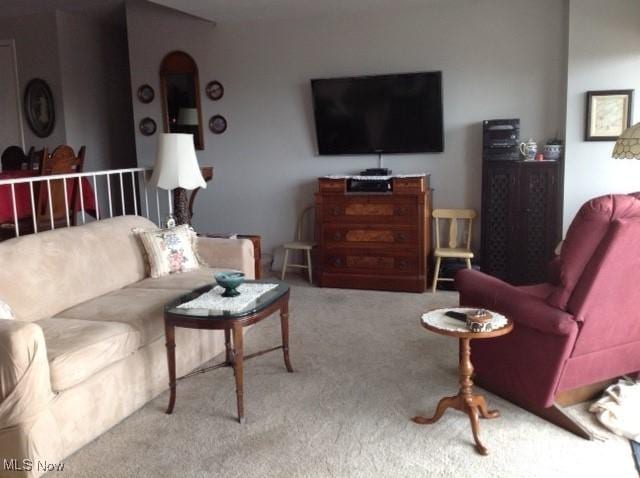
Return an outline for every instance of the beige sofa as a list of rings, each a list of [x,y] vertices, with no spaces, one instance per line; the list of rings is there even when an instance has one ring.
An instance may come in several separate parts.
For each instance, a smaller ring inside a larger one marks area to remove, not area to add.
[[[18,460],[0,463],[0,476],[39,476],[38,462],[57,463],[122,420],[168,387],[163,317],[163,305],[195,287],[212,282],[215,269],[239,269],[252,279],[254,270],[253,247],[249,240],[198,238],[199,253],[210,267],[154,279],[148,278],[142,249],[130,230],[135,227],[155,227],[148,219],[135,216],[123,216],[92,223],[23,237],[0,243],[0,298],[13,309],[17,320],[0,320],[0,459]],[[219,332],[176,329],[176,353],[178,374],[186,373],[224,350],[223,337]],[[9,470],[13,466],[24,471]]]

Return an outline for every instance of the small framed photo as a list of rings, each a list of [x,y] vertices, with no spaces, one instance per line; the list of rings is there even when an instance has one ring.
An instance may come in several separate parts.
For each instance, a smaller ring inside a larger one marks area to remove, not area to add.
[[[627,128],[631,126],[632,120],[633,90],[604,90],[600,91],[587,91],[587,109],[586,118],[585,141],[615,141],[622,132]]]

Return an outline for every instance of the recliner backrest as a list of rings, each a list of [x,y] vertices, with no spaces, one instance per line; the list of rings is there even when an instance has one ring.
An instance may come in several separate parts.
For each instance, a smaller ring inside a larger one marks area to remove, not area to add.
[[[583,205],[572,222],[570,226],[563,244],[558,265],[558,282],[556,290],[546,299],[550,305],[571,312],[567,307],[578,282],[582,280],[582,276],[588,264],[592,261],[597,250],[614,222],[621,219],[640,220],[640,200],[630,195],[608,195],[592,199]]]
[[[597,248],[576,285],[567,307],[567,311],[573,314],[576,320],[582,323],[572,355],[577,356],[640,340],[640,259],[640,216],[616,220],[610,225],[605,236]]]

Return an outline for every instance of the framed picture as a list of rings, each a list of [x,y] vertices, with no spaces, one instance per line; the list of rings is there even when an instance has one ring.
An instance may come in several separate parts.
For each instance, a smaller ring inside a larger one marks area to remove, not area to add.
[[[587,109],[586,120],[585,141],[615,141],[620,134],[627,128],[631,126],[632,116],[633,90],[605,90],[601,91],[587,91]]]
[[[24,106],[27,122],[29,126],[36,136],[45,138],[52,133],[55,122],[55,110],[52,91],[46,82],[41,79],[35,78],[28,82],[25,90],[24,101]]]

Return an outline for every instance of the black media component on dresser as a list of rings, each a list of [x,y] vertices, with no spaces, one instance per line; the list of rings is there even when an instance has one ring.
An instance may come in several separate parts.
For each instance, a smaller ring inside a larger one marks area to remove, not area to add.
[[[561,237],[561,169],[562,163],[558,161],[508,161],[484,160],[483,165],[482,202],[482,224],[481,267],[484,272],[515,284],[532,284],[546,281],[548,261],[552,259],[554,250]]]

